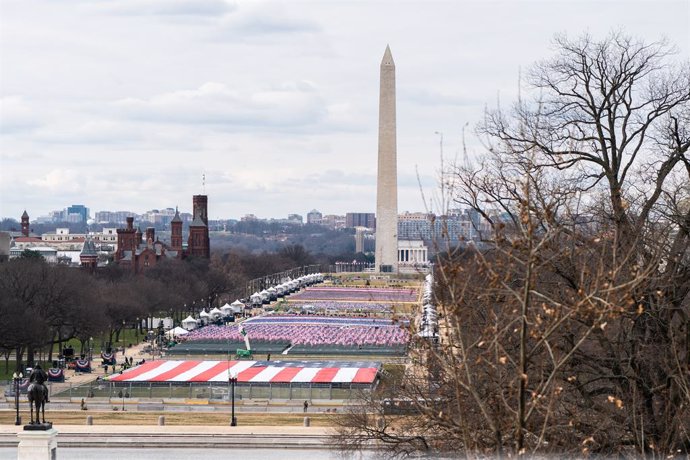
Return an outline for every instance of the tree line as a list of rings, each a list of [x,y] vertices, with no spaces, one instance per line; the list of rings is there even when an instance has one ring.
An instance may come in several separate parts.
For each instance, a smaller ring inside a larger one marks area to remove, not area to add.
[[[137,275],[112,263],[95,271],[49,264],[41,257],[28,250],[19,258],[0,264],[0,315],[3,319],[0,325],[0,347],[7,361],[11,355],[15,357],[18,369],[25,365],[33,366],[38,350],[46,353],[49,361],[58,355],[67,341],[78,338],[82,351],[91,337],[105,337],[105,344],[117,342],[123,329],[135,327],[143,318],[169,316],[178,322],[188,315],[244,297],[247,280],[314,263],[312,256],[300,246],[293,244],[276,253],[253,254],[239,250],[233,250],[221,255],[215,252],[210,259],[162,260],[154,266]]]

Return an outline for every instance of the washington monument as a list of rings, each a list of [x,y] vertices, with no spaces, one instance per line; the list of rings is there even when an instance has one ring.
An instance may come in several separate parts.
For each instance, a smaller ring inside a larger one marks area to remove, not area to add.
[[[375,263],[377,272],[397,272],[398,247],[397,236],[397,167],[395,66],[390,49],[387,45],[381,64],[380,73],[379,130],[376,225],[375,242]]]

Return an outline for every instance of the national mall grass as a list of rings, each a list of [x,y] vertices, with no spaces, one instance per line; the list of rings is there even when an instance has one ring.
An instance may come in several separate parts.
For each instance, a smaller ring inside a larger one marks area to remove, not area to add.
[[[165,415],[165,425],[212,425],[222,426],[229,425],[230,413],[197,413],[191,412],[177,413],[173,412],[95,411],[88,410],[86,411],[52,411],[46,412],[46,419],[57,425],[86,425],[86,416],[92,416],[94,425],[157,425],[159,416]],[[311,426],[335,426],[334,418],[339,415],[328,414],[294,413],[295,414],[238,413],[236,416],[240,425],[245,426],[303,426],[304,416],[310,416]],[[1,410],[0,415],[0,424],[9,425],[14,424],[15,418],[15,410]],[[19,410],[23,421],[29,421],[29,411]]]

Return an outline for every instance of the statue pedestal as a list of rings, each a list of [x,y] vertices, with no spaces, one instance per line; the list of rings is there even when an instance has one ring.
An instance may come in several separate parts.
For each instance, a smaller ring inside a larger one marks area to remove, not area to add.
[[[50,428],[46,430],[29,430],[18,433],[19,442],[17,460],[55,460],[57,457],[57,430]]]

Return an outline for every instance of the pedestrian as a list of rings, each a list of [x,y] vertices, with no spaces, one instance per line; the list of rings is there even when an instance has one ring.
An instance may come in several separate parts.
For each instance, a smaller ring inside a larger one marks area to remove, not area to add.
[[[269,352],[267,355],[267,361],[270,361],[271,355]]]
[[[87,410],[87,406],[84,399],[82,397],[81,402],[81,410]]]
[[[309,404],[307,400],[305,400],[303,406],[303,412],[306,413],[308,409]]]

